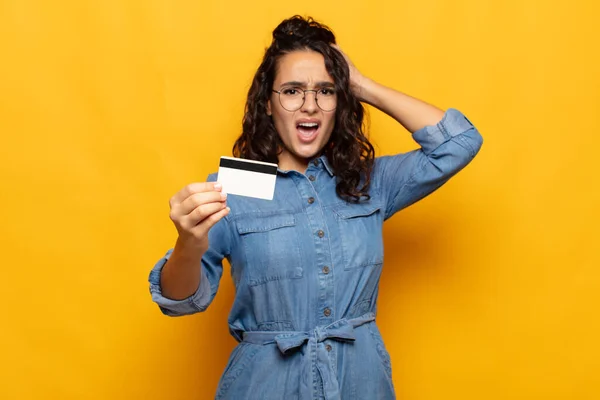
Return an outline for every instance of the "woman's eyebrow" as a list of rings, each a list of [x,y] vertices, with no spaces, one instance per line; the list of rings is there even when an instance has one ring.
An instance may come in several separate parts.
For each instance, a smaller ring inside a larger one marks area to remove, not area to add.
[[[307,86],[306,82],[294,81],[290,81],[281,84],[280,87],[284,87],[289,86],[299,87],[305,89]],[[334,87],[334,83],[329,81],[322,81],[320,82],[315,83],[316,88],[317,87]]]

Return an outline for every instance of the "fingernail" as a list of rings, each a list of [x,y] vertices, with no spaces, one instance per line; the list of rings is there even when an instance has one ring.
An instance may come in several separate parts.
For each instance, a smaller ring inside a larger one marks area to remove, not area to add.
[[[217,190],[221,189],[222,187],[223,186],[219,183],[215,183],[214,185],[214,189]]]
[[[225,208],[227,209],[227,213],[228,212],[231,210],[230,207]]]
[[[227,197],[227,193],[222,192],[221,195],[221,199],[225,200]]]

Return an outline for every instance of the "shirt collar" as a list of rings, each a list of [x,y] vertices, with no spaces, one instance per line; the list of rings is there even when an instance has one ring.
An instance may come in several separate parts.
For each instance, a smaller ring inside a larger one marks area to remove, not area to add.
[[[323,155],[318,158],[323,164],[328,173],[333,177],[334,176],[334,172],[332,166],[330,165],[328,160],[326,156],[324,155]]]
[[[312,160],[308,165],[312,165],[316,160],[320,161],[323,165],[325,169],[329,174],[329,175],[333,177],[335,175],[334,172],[333,168],[330,164],[326,156],[325,155],[321,155],[321,156]],[[290,171],[286,170],[282,170],[278,168],[278,172],[287,175]]]

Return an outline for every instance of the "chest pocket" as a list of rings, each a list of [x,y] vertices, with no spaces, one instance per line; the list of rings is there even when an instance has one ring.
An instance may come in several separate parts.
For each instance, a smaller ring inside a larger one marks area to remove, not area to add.
[[[247,278],[249,286],[257,286],[272,281],[301,278],[303,274],[302,263],[298,242],[299,236],[296,224],[296,220],[293,214],[280,214],[267,216],[255,215],[240,218],[236,222],[237,231],[243,243],[247,262],[244,274]]]
[[[382,235],[383,213],[380,203],[370,203],[358,204],[343,204],[334,206],[333,209],[339,228],[344,269],[351,269],[380,264],[383,262],[383,240]]]

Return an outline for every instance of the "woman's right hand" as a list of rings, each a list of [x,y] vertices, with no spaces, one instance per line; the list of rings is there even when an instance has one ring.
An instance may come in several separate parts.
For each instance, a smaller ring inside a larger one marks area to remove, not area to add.
[[[208,248],[208,233],[211,227],[228,214],[230,209],[226,205],[226,194],[221,192],[222,188],[220,184],[216,182],[202,182],[189,184],[174,195],[170,200],[170,217],[174,224],[179,234],[178,242],[183,245],[198,248],[203,254]]]

